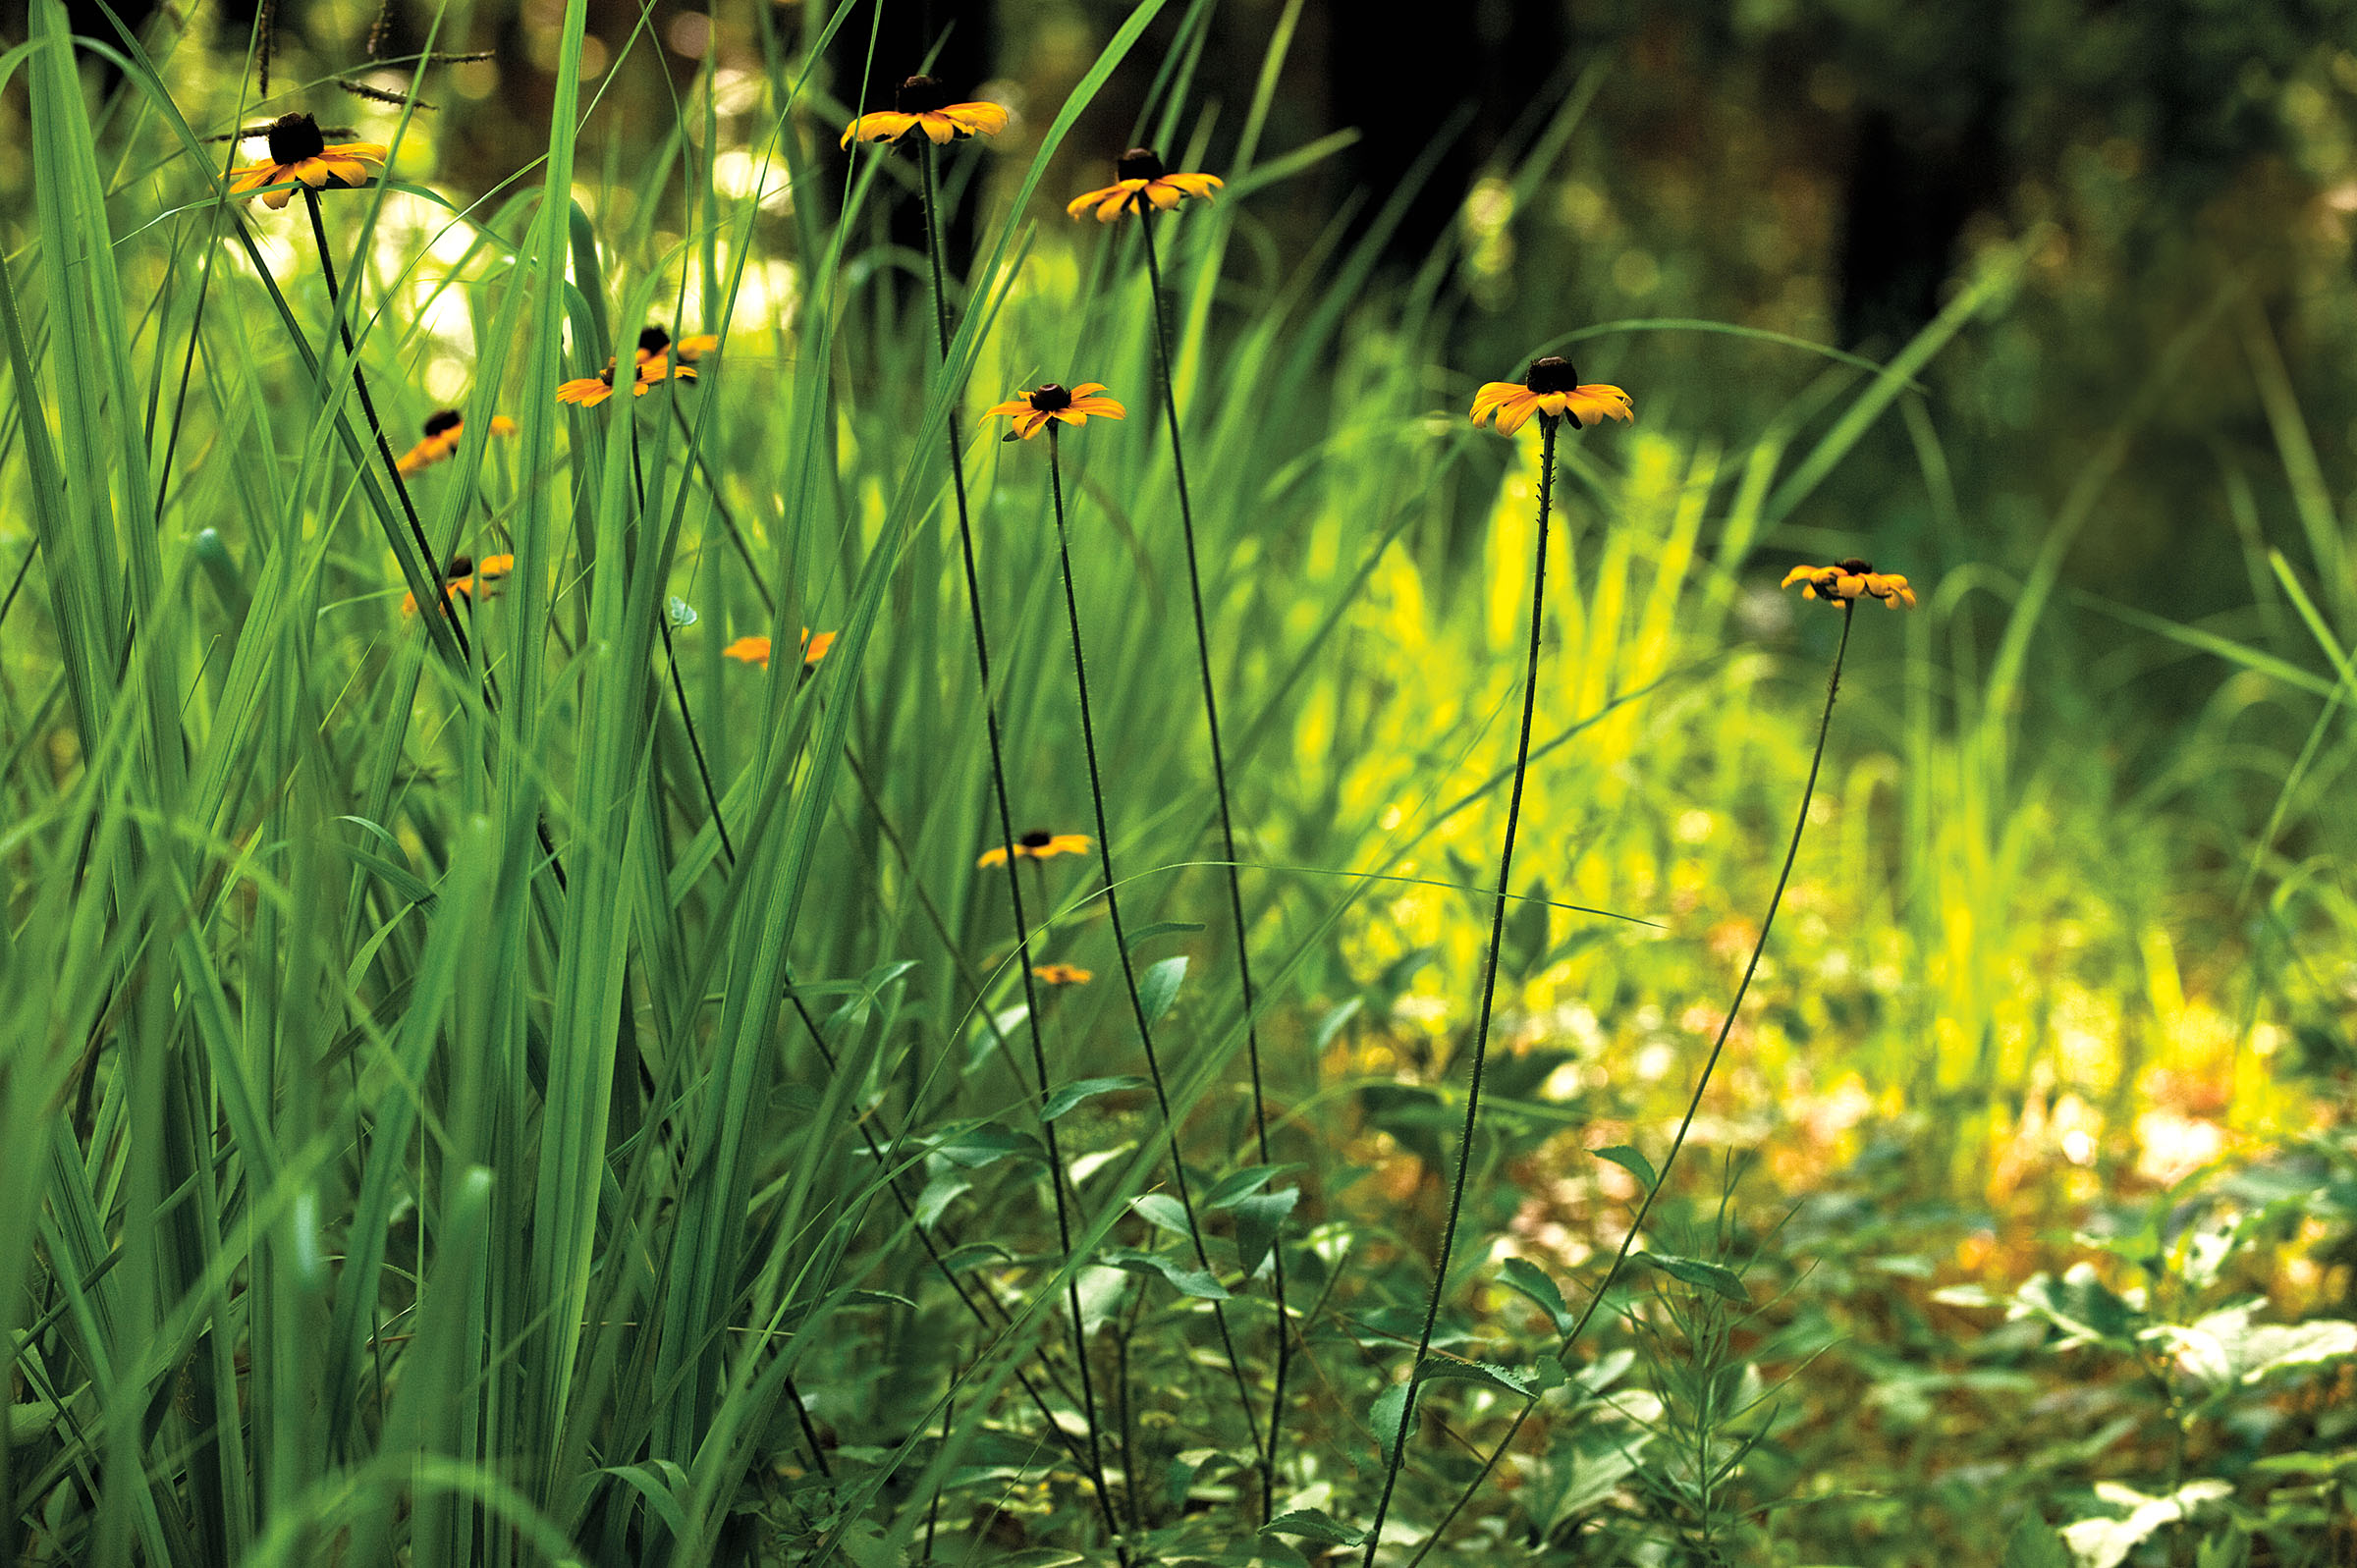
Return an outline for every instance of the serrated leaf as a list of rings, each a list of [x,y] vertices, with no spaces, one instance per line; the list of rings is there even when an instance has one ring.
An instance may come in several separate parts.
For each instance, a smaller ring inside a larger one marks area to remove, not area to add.
[[[1645,1191],[1650,1192],[1658,1185],[1658,1178],[1652,1166],[1640,1151],[1629,1145],[1616,1145],[1592,1151],[1594,1157],[1621,1167],[1634,1177]]]
[[[1428,1354],[1418,1373],[1418,1381],[1469,1381],[1528,1399],[1536,1399],[1536,1392],[1525,1375],[1493,1364]]]
[[[1207,929],[1202,922],[1163,921],[1151,924],[1130,934],[1126,949],[1133,955],[1148,942],[1167,935],[1199,933]]]
[[[1233,1205],[1239,1260],[1246,1278],[1256,1274],[1278,1239],[1285,1221],[1298,1202],[1300,1195],[1298,1188],[1287,1188],[1276,1192],[1255,1194],[1238,1201]]]
[[[1366,1532],[1346,1526],[1319,1509],[1309,1508],[1288,1511],[1271,1518],[1261,1529],[1261,1533],[1290,1536],[1332,1545],[1349,1546],[1363,1543]]]
[[[1049,1098],[1041,1111],[1042,1121],[1056,1120],[1086,1101],[1098,1095],[1144,1087],[1149,1083],[1147,1079],[1134,1075],[1121,1075],[1078,1080],[1064,1086]]]
[[[1148,1193],[1132,1198],[1130,1207],[1156,1226],[1177,1235],[1191,1235],[1193,1229],[1188,1222],[1184,1207],[1174,1197],[1161,1193]]]
[[[1221,1301],[1230,1300],[1230,1292],[1208,1271],[1192,1268],[1165,1255],[1123,1248],[1105,1250],[1100,1256],[1102,1263],[1134,1273],[1158,1274],[1184,1295],[1198,1299]]]
[[[1182,954],[1155,963],[1139,980],[1139,1001],[1148,1023],[1158,1022],[1171,1009],[1177,998],[1188,964],[1188,958]]]
[[[1642,1252],[1635,1255],[1635,1259],[1697,1288],[1708,1290],[1729,1301],[1748,1306],[1751,1300],[1739,1276],[1722,1266],[1695,1259]]]
[[[1526,1260],[1510,1256],[1501,1264],[1501,1279],[1507,1286],[1529,1299],[1543,1310],[1560,1332],[1568,1332],[1572,1320],[1559,1287],[1545,1272]]]

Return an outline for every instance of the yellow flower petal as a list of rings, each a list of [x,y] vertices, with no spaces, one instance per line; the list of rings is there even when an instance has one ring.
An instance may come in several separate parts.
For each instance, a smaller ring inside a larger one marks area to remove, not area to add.
[[[944,113],[938,111],[917,116],[916,123],[935,145],[946,145],[957,139],[961,133],[959,127]]]
[[[1095,416],[1113,419],[1122,419],[1125,417],[1125,406],[1111,398],[1098,396],[1075,400],[1069,411],[1086,416]]]
[[[762,636],[743,636],[737,639],[722,650],[723,656],[765,668],[769,661],[771,650],[770,638]]]
[[[991,102],[977,101],[950,105],[937,113],[963,133],[995,135],[1006,128],[1010,118],[1009,112],[1004,106]]]

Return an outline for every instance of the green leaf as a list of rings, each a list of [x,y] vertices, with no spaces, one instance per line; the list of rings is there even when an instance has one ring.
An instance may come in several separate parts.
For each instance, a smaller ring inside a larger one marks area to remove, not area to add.
[[[1104,1250],[1099,1259],[1107,1265],[1132,1272],[1160,1275],[1182,1294],[1198,1299],[1224,1301],[1230,1299],[1230,1292],[1207,1271],[1189,1268],[1179,1261],[1164,1255],[1124,1248]]]
[[[1729,1301],[1748,1306],[1751,1300],[1739,1276],[1722,1266],[1703,1261],[1675,1256],[1642,1252],[1635,1255],[1635,1259],[1694,1287],[1708,1290]]]
[[[1398,1435],[1404,1408],[1410,1389],[1407,1383],[1396,1383],[1387,1387],[1374,1401],[1371,1407],[1369,1419],[1383,1455],[1387,1462],[1392,1458],[1395,1442]]]
[[[1036,1139],[993,1122],[968,1123],[940,1135],[928,1148],[930,1158],[969,1169],[981,1169],[1006,1158],[1018,1157],[1044,1161],[1044,1150]]]
[[[2036,1514],[2027,1514],[2017,1524],[2006,1542],[2001,1568],[2071,1568],[2071,1556],[2060,1537]]]
[[[1330,1009],[1320,1020],[1313,1038],[1313,1054],[1323,1054],[1343,1028],[1364,1008],[1363,999],[1354,997]]]
[[[1161,1193],[1140,1194],[1131,1200],[1131,1209],[1161,1229],[1182,1236],[1193,1234],[1184,1208],[1175,1197]]]
[[[1005,1246],[990,1242],[971,1242],[943,1253],[940,1265],[943,1271],[950,1273],[985,1267],[1013,1263],[1016,1256]]]
[[[1254,1193],[1277,1176],[1301,1167],[1293,1163],[1279,1163],[1247,1166],[1234,1171],[1215,1184],[1198,1201],[1198,1207],[1216,1210],[1229,1208]]]
[[[1148,942],[1167,935],[1199,933],[1207,929],[1202,922],[1161,921],[1149,925],[1130,934],[1126,950],[1133,955]]]
[[[1322,1510],[1312,1508],[1288,1511],[1274,1517],[1261,1527],[1261,1533],[1290,1536],[1332,1545],[1350,1546],[1362,1543],[1366,1538],[1364,1531],[1354,1529],[1334,1519]]]
[[[914,1205],[913,1217],[916,1224],[927,1229],[937,1224],[951,1203],[972,1188],[970,1184],[953,1171],[944,1171],[928,1181]]]
[[[1063,1087],[1049,1098],[1041,1112],[1042,1121],[1054,1121],[1089,1099],[1103,1094],[1145,1087],[1150,1080],[1134,1075],[1121,1075],[1077,1080]]]
[[[1522,1374],[1493,1364],[1428,1354],[1418,1374],[1418,1382],[1445,1381],[1468,1381],[1529,1399],[1535,1399],[1537,1394],[1529,1379]]]
[[[673,629],[686,629],[696,624],[700,617],[695,609],[677,595],[670,595],[666,601],[666,614]]]
[[[1139,1001],[1148,1023],[1158,1022],[1173,1007],[1188,964],[1188,958],[1182,954],[1159,962],[1150,967],[1139,983]]]
[[[1658,1185],[1658,1177],[1646,1158],[1633,1146],[1617,1145],[1592,1151],[1595,1157],[1619,1166],[1635,1177],[1645,1191],[1650,1192]]]
[[[1537,1305],[1545,1312],[1559,1332],[1567,1332],[1573,1320],[1556,1282],[1536,1266],[1519,1257],[1509,1257],[1501,1264],[1502,1282]]]
[[[1298,1202],[1300,1195],[1298,1188],[1288,1188],[1277,1192],[1258,1194],[1242,1199],[1233,1205],[1239,1260],[1246,1278],[1256,1274],[1280,1236],[1285,1221]]]
[[[2333,1320],[2317,1320],[2290,1325],[2252,1324],[2253,1305],[2248,1303],[2204,1316],[2190,1326],[2166,1326],[2155,1331],[2170,1341],[2178,1368],[2214,1389],[2255,1384],[2286,1370],[2357,1356],[2357,1324]]]
[[[2083,1261],[2075,1265],[2058,1280],[2041,1271],[2018,1289],[2008,1310],[2008,1322],[2027,1317],[2041,1317],[2062,1332],[2062,1349],[2084,1344],[2101,1344],[2122,1351],[2132,1351],[2137,1333],[2148,1319],[2103,1283],[2092,1265]]]

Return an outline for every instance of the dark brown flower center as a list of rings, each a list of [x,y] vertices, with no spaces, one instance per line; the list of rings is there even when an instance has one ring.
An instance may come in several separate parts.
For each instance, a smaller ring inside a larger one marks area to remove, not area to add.
[[[927,75],[915,75],[905,79],[896,91],[895,106],[900,113],[921,114],[941,110],[951,101],[949,92],[941,81]]]
[[[1053,840],[1053,834],[1046,830],[1030,830],[1018,837],[1017,842],[1022,848],[1037,849],[1045,847]]]
[[[1033,410],[1049,414],[1069,408],[1073,402],[1071,393],[1060,385],[1051,383],[1042,386],[1028,395],[1028,402]]]
[[[1579,385],[1575,367],[1562,357],[1551,355],[1534,360],[1527,371],[1524,385],[1533,393],[1547,394],[1572,391]]]
[[[1122,153],[1117,160],[1117,178],[1123,180],[1138,179],[1151,181],[1162,178],[1166,171],[1163,162],[1154,150],[1142,147],[1134,147]]]
[[[650,325],[642,330],[638,337],[637,346],[639,353],[649,356],[663,354],[670,348],[672,341],[665,329],[658,325]]]
[[[463,416],[460,409],[451,408],[437,411],[428,417],[423,426],[423,434],[430,439],[461,426]]]
[[[304,112],[294,112],[283,116],[271,123],[267,133],[267,144],[273,163],[291,165],[321,155],[325,148],[324,137],[313,117]]]
[[[464,554],[451,556],[445,575],[447,579],[455,579],[466,576],[472,572],[474,565],[472,558]]]
[[[1846,558],[1836,564],[1845,573],[1859,575],[1870,573],[1875,569],[1870,562],[1856,558]]]

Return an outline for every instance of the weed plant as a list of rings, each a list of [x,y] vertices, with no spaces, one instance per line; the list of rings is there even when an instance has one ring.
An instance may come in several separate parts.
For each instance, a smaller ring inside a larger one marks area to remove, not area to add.
[[[1037,218],[1068,168],[1163,178],[1072,130],[1117,71],[1152,81],[1135,140],[1196,170],[1213,124],[1191,79],[1214,0],[1141,0],[1062,100],[1012,126],[937,83],[893,108],[839,100],[816,62],[879,26],[872,6],[753,7],[758,76],[697,81],[669,121],[589,149],[584,0],[564,8],[546,151],[471,203],[416,177],[434,122],[411,93],[364,110],[392,152],[304,172],[308,143],[268,141],[283,211],[227,192],[241,128],[317,107],[311,82],[258,101],[178,31],[72,38],[62,0],[37,0],[0,84],[29,105],[29,200],[0,234],[0,318],[12,397],[0,428],[0,782],[8,802],[0,1019],[0,1563],[127,1565],[1067,1562],[2344,1562],[2356,1467],[2346,1395],[2357,1336],[2327,1292],[2354,1232],[2341,819],[2354,609],[2329,496],[2299,488],[2304,557],[2250,536],[2252,615],[2197,627],[2067,594],[2062,565],[2098,491],[2202,344],[2240,333],[2296,489],[2316,465],[2259,322],[2224,300],[2186,334],[2025,562],[1971,559],[1951,529],[1908,581],[1850,558],[1873,527],[1809,510],[1837,468],[1895,449],[1941,516],[1960,508],[1925,375],[1951,341],[2003,308],[2029,245],[1999,250],[1888,363],[1724,328],[1808,379],[1743,443],[1683,432],[1646,354],[1666,324],[1530,320],[1481,398],[1507,437],[1474,429],[1455,247],[1379,288],[1376,263],[1413,185],[1286,267],[1253,217],[1343,143],[1264,151],[1285,28],[1220,178],[1077,228]],[[2232,672],[2125,798],[2096,745],[2031,750],[2062,608]],[[2163,1053],[2304,1134],[2137,1194],[2122,1134]],[[2266,783],[2203,840],[2257,979],[2193,974],[2173,892],[2194,857],[2154,846],[2224,758]],[[1031,392],[1006,444],[980,405],[1055,375],[1121,389],[1133,417],[1014,440],[1070,404]],[[1580,130],[1594,81],[1524,131],[1504,182],[1525,203]],[[1641,423],[1587,429],[1606,408],[1559,354],[1629,383]],[[894,247],[891,209],[915,202],[928,254]]]

